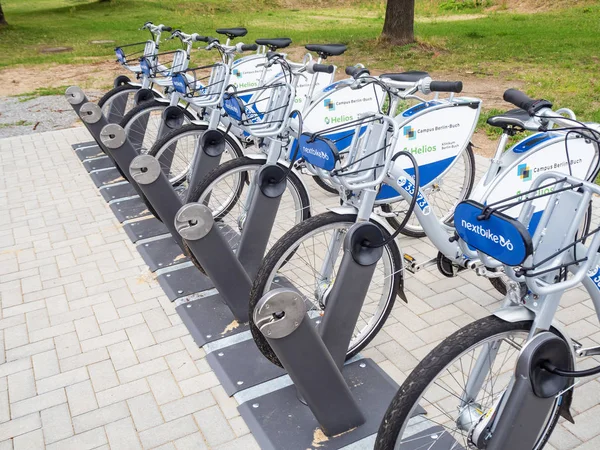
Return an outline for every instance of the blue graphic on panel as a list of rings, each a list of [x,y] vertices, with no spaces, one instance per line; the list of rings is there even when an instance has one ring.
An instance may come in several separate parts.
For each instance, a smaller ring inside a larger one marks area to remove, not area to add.
[[[441,103],[436,101],[431,101],[429,102],[424,102],[416,105],[409,109],[404,111],[402,114],[403,117],[410,117],[424,110],[437,105]]]
[[[497,212],[492,213],[488,218],[480,218],[485,206],[473,201],[463,201],[457,206],[454,213],[454,222],[457,233],[468,245],[509,266],[517,266],[522,264],[533,251],[531,236],[524,226],[516,220],[504,214]]]
[[[117,59],[120,63],[126,63],[126,58],[124,53],[122,49],[120,48],[116,48],[115,51]]]
[[[185,94],[187,91],[187,83],[184,75],[180,73],[173,75],[172,80],[173,86],[178,93]]]
[[[145,58],[141,58],[140,63],[140,67],[142,74],[144,74],[146,76],[150,76],[150,66],[148,60]]]
[[[242,121],[243,113],[243,106],[240,101],[236,96],[229,94],[225,94],[223,101],[223,107],[229,116],[238,121]]]
[[[525,139],[513,147],[512,150],[515,153],[522,153],[526,152],[530,150],[537,145],[556,137],[559,137],[560,135],[556,133],[547,132],[545,133],[538,133],[531,136]]]
[[[299,138],[299,142],[300,154],[306,162],[316,167],[329,171],[333,170],[338,159],[338,152],[334,143],[326,138],[318,137],[314,137],[308,134],[302,134]]]

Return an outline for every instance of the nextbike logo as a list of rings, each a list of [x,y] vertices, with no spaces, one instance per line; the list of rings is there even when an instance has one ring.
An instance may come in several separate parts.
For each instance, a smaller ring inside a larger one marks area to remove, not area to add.
[[[324,119],[325,124],[329,125],[330,124],[340,124],[348,122],[355,119],[352,115],[341,115],[337,116],[325,116]]]
[[[532,178],[532,171],[528,164],[524,163],[526,164],[520,164],[517,168],[517,172],[522,181],[530,181]]]
[[[324,107],[329,111],[334,111],[335,109],[335,104],[331,99],[327,98],[325,99],[324,100]]]
[[[476,225],[466,221],[467,220],[461,219],[461,226],[473,233],[483,237],[505,248],[511,252],[514,248],[514,247],[510,240],[503,237],[504,236],[494,234],[490,229],[486,229],[481,225]]]
[[[238,78],[241,78],[242,76],[242,72],[238,69],[233,69],[232,74]]]
[[[328,161],[329,160],[329,156],[326,152],[310,147],[302,146],[302,152],[305,154],[309,154],[313,155],[317,157]]]
[[[410,140],[412,140],[416,139],[417,135],[417,133],[412,126],[408,125],[403,128],[403,132],[404,136],[405,137]]]

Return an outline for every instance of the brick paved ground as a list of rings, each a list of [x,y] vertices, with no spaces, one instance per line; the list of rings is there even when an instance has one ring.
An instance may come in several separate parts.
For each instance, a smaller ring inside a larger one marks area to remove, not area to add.
[[[258,447],[236,409],[237,402],[227,396],[207,364],[204,350],[198,349],[170,304],[69,146],[90,139],[81,128],[0,140],[0,422],[0,449],[134,449],[143,448],[178,449],[250,449]],[[454,279],[443,278],[432,269],[407,279],[408,305],[398,303],[388,323],[364,355],[373,359],[400,383],[420,359],[443,337],[498,306],[500,297],[486,281],[467,272]],[[577,424],[560,424],[551,441],[554,449],[600,449],[600,429],[597,425],[600,411],[600,383],[588,380],[577,389],[573,407]],[[564,298],[558,317],[572,336],[587,345],[600,342],[600,333],[592,306],[584,291],[573,290]],[[425,241],[402,239],[402,246],[409,252],[433,256],[435,250]]]

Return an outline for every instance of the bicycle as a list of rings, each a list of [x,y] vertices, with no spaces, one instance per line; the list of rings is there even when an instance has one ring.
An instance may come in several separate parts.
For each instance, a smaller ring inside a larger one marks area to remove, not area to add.
[[[118,63],[128,71],[134,74],[141,82],[132,82],[125,74],[115,78],[115,86],[98,101],[103,113],[111,123],[118,123],[124,115],[128,111],[135,105],[134,96],[141,88],[152,88],[153,96],[162,97],[164,93],[155,89],[151,80],[143,72],[140,62],[140,58],[145,58],[153,65],[158,65],[158,54],[162,32],[171,32],[172,28],[161,24],[156,26],[151,22],[146,22],[139,30],[149,30],[151,37],[148,41],[116,46],[115,53]],[[136,50],[126,54],[124,49],[135,48],[144,45],[143,50]],[[129,63],[133,56],[136,64]],[[167,67],[161,66],[160,69],[166,71]]]
[[[596,313],[600,314],[599,267],[600,226],[582,235],[580,231],[592,195],[600,194],[600,186],[563,173],[550,171],[540,175],[526,192],[486,204],[472,201],[462,202],[456,209],[457,234],[462,249],[491,267],[502,267],[513,282],[500,310],[461,329],[444,340],[425,357],[410,374],[393,399],[381,423],[374,449],[409,448],[435,448],[540,449],[547,443],[560,416],[573,421],[569,410],[577,378],[599,374],[600,367],[575,371],[576,357],[600,354],[597,346],[585,349],[552,323],[562,296],[569,289],[582,284],[592,299]],[[597,144],[600,137],[598,129],[575,123],[569,128]],[[526,283],[528,293],[522,298],[518,284]],[[536,218],[539,202],[548,204]],[[531,109],[536,107],[527,99],[522,99]],[[588,247],[584,245],[585,238],[592,238]],[[513,218],[516,209],[520,209],[517,219]]]

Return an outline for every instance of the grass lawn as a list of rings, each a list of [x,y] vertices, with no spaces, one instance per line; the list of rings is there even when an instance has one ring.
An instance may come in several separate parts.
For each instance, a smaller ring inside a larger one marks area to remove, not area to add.
[[[571,7],[533,14],[515,14],[502,7],[504,0],[485,0],[473,9],[474,0],[417,0],[416,44],[403,47],[387,47],[377,40],[383,24],[385,2],[370,0],[328,2],[325,10],[322,1],[287,3],[301,6],[283,8],[274,0],[256,0],[251,3],[239,0],[113,0],[109,3],[99,3],[87,0],[1,0],[10,27],[0,30],[0,69],[16,65],[43,65],[47,63],[81,63],[84,71],[86,62],[113,59],[113,44],[90,44],[91,40],[113,40],[119,43],[135,42],[146,39],[146,35],[136,30],[147,20],[178,27],[188,32],[213,35],[215,27],[244,26],[250,29],[244,43],[260,37],[290,36],[296,45],[312,42],[343,42],[349,45],[348,53],[334,62],[340,66],[361,62],[376,70],[418,69],[457,75],[471,73],[523,82],[528,93],[534,97],[542,96],[572,109],[584,120],[600,121],[600,55],[598,41],[600,34],[600,5],[596,2],[574,1]],[[72,47],[73,51],[66,53],[40,53],[41,47]],[[447,20],[447,14],[470,14],[469,20]],[[194,58],[210,60],[214,55],[194,51]],[[498,8],[492,12],[484,7],[495,4]],[[170,41],[161,50],[175,46]],[[484,17],[472,19],[474,13]]]

